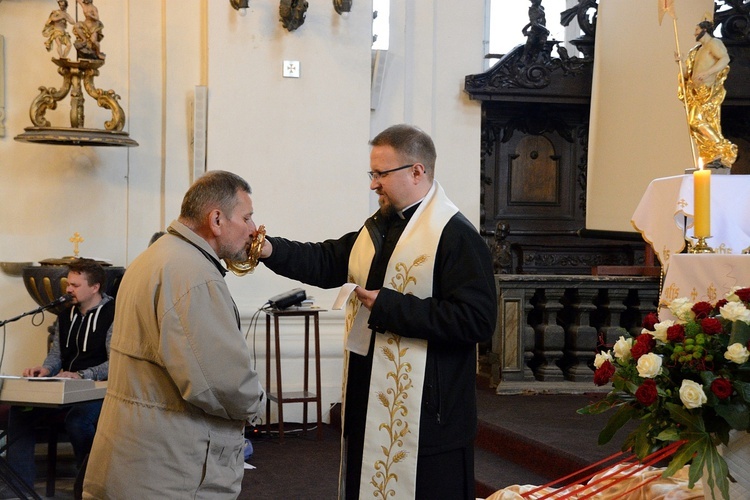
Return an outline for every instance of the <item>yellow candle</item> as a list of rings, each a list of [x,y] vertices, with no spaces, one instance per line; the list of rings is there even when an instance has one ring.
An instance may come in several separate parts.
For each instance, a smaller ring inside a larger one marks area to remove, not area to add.
[[[693,174],[694,178],[694,237],[699,238],[710,237],[710,178],[711,173],[709,169],[696,170]]]

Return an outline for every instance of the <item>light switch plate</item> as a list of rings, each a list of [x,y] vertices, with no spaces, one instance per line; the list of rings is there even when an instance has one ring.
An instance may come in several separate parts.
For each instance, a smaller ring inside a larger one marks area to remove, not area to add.
[[[283,77],[288,78],[300,78],[300,65],[299,61],[289,60],[283,60]]]

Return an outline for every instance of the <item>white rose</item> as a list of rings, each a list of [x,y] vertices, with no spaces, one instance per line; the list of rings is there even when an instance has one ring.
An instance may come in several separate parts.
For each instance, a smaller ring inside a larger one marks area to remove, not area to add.
[[[610,350],[603,353],[597,353],[595,357],[594,364],[595,368],[600,368],[602,364],[607,361],[611,362],[613,361]]]
[[[720,315],[725,319],[729,321],[742,321],[746,323],[750,323],[750,310],[748,310],[742,302],[729,302],[720,308]]]
[[[688,299],[684,297],[675,299],[670,303],[668,307],[674,316],[683,321],[690,321],[694,319],[694,314],[692,310],[694,303],[688,301]]]
[[[649,353],[639,357],[637,364],[638,375],[644,378],[653,378],[660,374],[662,363],[662,358],[658,355],[653,353]]]
[[[746,362],[750,356],[750,353],[746,347],[739,343],[735,343],[727,347],[727,351],[723,354],[725,358],[730,361],[738,364],[742,364]]]
[[[623,363],[627,362],[631,357],[631,351],[633,344],[633,338],[624,339],[626,338],[621,335],[614,345],[613,348],[615,358],[619,360]]]
[[[690,380],[683,380],[679,392],[680,398],[685,407],[691,409],[698,408],[707,402],[706,394],[704,393],[702,385]]]
[[[654,325],[655,331],[650,332],[655,338],[663,343],[666,343],[668,339],[667,334],[667,329],[672,326],[676,323],[672,320],[666,320],[661,322]]]

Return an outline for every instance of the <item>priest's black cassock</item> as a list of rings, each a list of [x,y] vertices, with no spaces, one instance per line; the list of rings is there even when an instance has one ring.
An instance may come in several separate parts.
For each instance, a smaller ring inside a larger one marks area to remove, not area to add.
[[[378,212],[367,221],[362,231],[369,231],[375,250],[366,285],[367,290],[381,290],[370,314],[370,327],[377,332],[389,331],[407,337],[423,338],[428,341],[425,379],[421,407],[416,496],[420,498],[475,498],[473,471],[473,442],[476,431],[475,354],[476,343],[489,340],[494,330],[496,318],[496,293],[490,253],[486,244],[467,219],[460,213],[455,214],[444,227],[435,257],[432,297],[425,300],[382,287],[389,260],[409,220],[418,208],[418,204],[405,210],[403,214],[384,215]],[[267,237],[273,246],[273,254],[262,262],[278,274],[322,288],[339,287],[348,281],[349,256],[359,232],[351,232],[338,239],[315,243],[303,243],[275,237]],[[350,352],[348,368],[344,423],[345,451],[345,499],[359,498],[360,478],[374,340],[372,336],[367,357]]]

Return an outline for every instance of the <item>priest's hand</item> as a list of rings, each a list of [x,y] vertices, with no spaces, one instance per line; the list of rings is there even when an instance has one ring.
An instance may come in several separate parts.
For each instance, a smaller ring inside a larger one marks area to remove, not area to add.
[[[263,244],[261,248],[260,258],[265,258],[269,257],[272,253],[273,251],[273,247],[271,243],[267,240],[264,240]]]
[[[370,311],[380,291],[378,290],[371,291],[358,286],[354,290],[358,298],[363,305]]]

